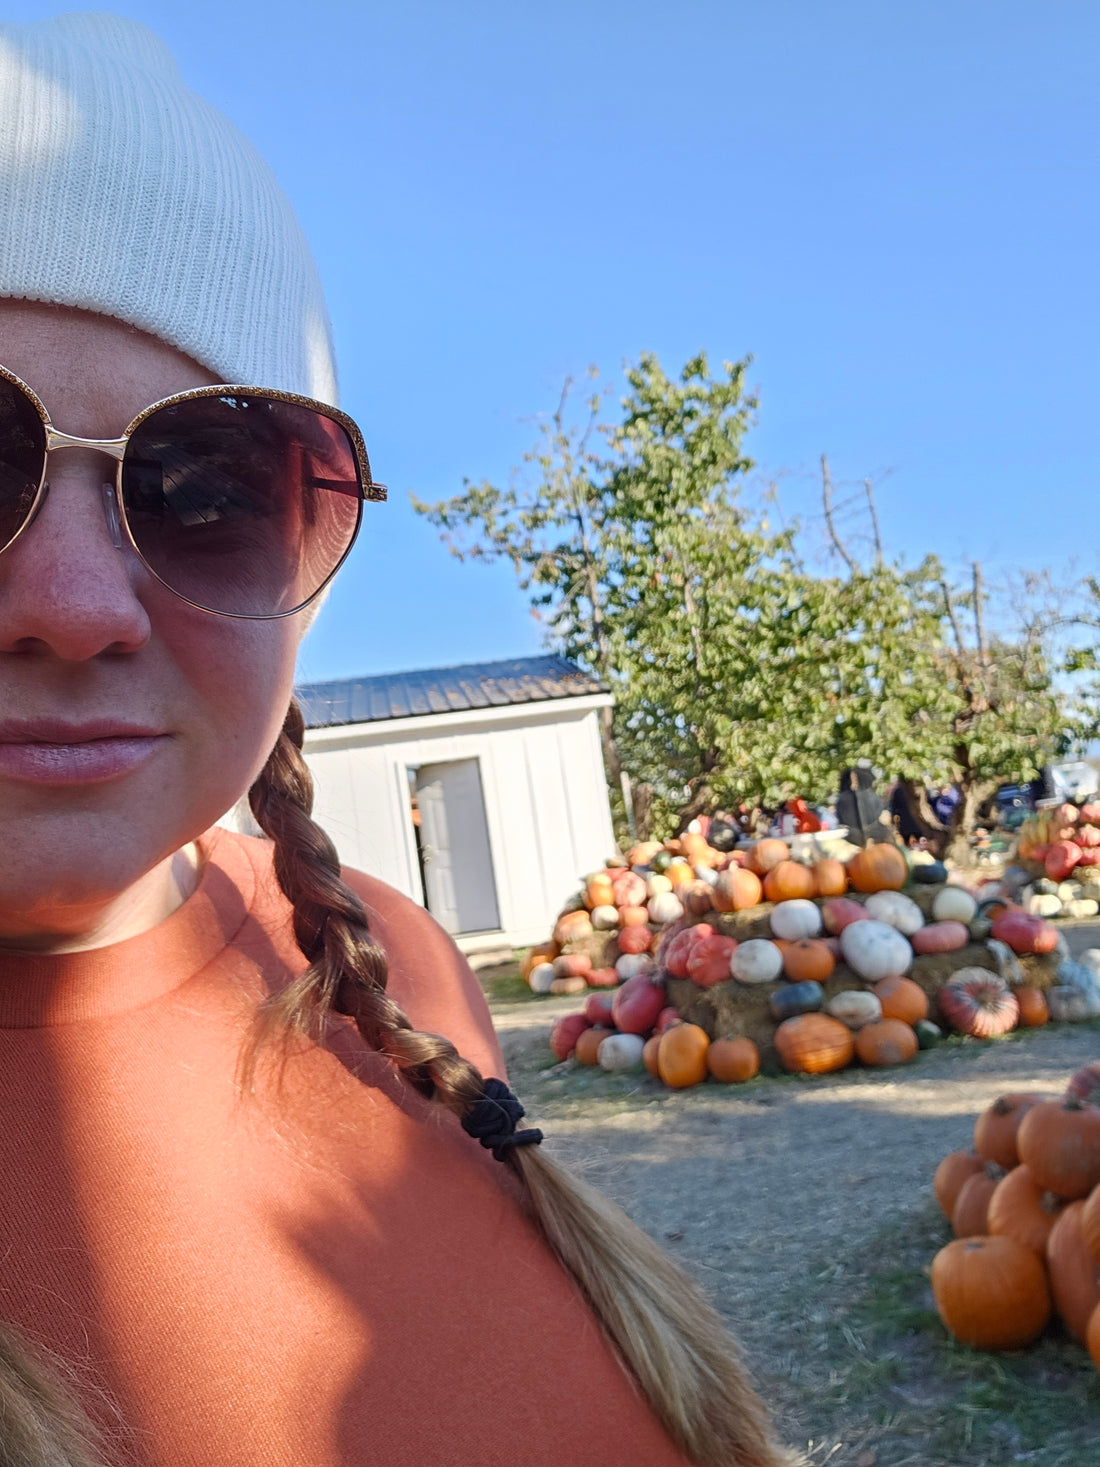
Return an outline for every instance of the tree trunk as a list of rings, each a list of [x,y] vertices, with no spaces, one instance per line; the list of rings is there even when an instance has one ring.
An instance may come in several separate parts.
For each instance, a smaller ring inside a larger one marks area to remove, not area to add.
[[[646,841],[652,839],[652,809],[654,797],[654,787],[645,780],[633,784],[633,807],[635,826],[638,841]]]
[[[921,835],[928,843],[933,854],[942,860],[950,837],[950,830],[940,820],[932,808],[924,782],[911,779],[901,781],[902,790],[911,816]]]
[[[978,812],[989,796],[997,787],[994,781],[964,780],[959,782],[961,798],[953,814],[946,844],[946,857],[959,867],[966,868],[972,864],[973,852],[971,843],[974,830],[978,822]]]

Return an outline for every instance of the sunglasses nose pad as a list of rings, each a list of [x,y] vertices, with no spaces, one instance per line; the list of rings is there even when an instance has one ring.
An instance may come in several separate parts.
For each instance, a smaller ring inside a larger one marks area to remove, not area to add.
[[[101,489],[106,520],[113,544],[115,549],[122,549],[122,536],[118,504],[115,486],[104,482]]]

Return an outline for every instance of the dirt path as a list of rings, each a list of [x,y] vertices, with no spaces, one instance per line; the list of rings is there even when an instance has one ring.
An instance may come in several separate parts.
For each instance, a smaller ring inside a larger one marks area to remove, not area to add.
[[[881,1440],[855,1418],[848,1437],[815,1429],[816,1406],[830,1388],[831,1322],[842,1317],[855,1280],[880,1257],[884,1239],[917,1217],[934,1218],[930,1179],[945,1152],[969,1144],[975,1115],[1004,1089],[1062,1090],[1069,1072],[1100,1055],[1100,1032],[1092,1025],[1043,1030],[994,1045],[953,1045],[920,1055],[913,1066],[889,1075],[855,1070],[824,1079],[759,1080],[741,1087],[708,1086],[674,1095],[650,1079],[548,1064],[547,1034],[554,1016],[577,1009],[576,999],[501,1005],[495,1015],[516,1088],[549,1135],[554,1154],[612,1195],[638,1224],[676,1254],[705,1287],[746,1347],[766,1395],[780,1406],[788,1439],[831,1467],[935,1461],[896,1430]],[[1091,927],[1072,942],[1076,952],[1094,944],[1098,931]]]

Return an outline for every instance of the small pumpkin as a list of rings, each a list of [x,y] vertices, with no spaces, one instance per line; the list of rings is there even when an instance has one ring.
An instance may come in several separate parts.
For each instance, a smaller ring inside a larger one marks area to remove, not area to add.
[[[752,1040],[741,1037],[718,1038],[711,1043],[707,1052],[707,1069],[716,1080],[725,1083],[743,1083],[755,1077],[759,1073],[760,1059],[758,1048]]]
[[[1086,1245],[1094,1261],[1100,1266],[1100,1185],[1097,1185],[1085,1200],[1081,1217],[1081,1226]]]
[[[1080,862],[1082,853],[1081,847],[1072,840],[1060,839],[1049,846],[1044,859],[1044,868],[1051,879],[1059,882],[1064,881]]]
[[[589,1025],[601,1025],[605,1027],[615,1027],[612,1015],[613,1009],[613,995],[608,992],[598,992],[590,995],[583,1009],[583,1016]]]
[[[787,978],[794,982],[810,980],[825,983],[834,971],[837,960],[826,942],[814,937],[791,942],[782,955],[783,968]]]
[[[1039,1185],[1068,1200],[1084,1199],[1100,1181],[1100,1108],[1074,1098],[1036,1103],[1025,1115],[1017,1133],[1017,1148],[1020,1160],[1029,1166]]]
[[[683,916],[684,908],[678,897],[671,890],[667,892],[659,893],[651,897],[648,904],[648,910],[649,920],[658,926],[665,926],[672,922],[677,921]]]
[[[995,1175],[989,1167],[983,1167],[982,1171],[967,1179],[960,1189],[951,1216],[952,1228],[958,1238],[988,1234],[988,1208],[1000,1175],[998,1171]]]
[[[916,864],[912,867],[911,874],[915,882],[922,885],[937,885],[947,881],[948,873],[947,868],[941,863],[937,861],[929,861]]]
[[[831,997],[825,1006],[826,1012],[843,1023],[851,1030],[857,1030],[868,1024],[875,1023],[882,1019],[881,1003],[873,993],[861,990],[846,990]]]
[[[968,927],[954,919],[931,923],[912,935],[911,942],[914,950],[918,955],[939,954],[956,951],[966,946],[971,939]]]
[[[927,1017],[929,1012],[929,1000],[924,990],[913,980],[898,976],[892,976],[880,980],[875,986],[873,991],[880,1002],[884,1019],[896,1020],[910,1026]]]
[[[728,960],[728,974],[741,983],[758,984],[773,982],[780,978],[784,965],[784,956],[772,941],[765,939],[751,939],[738,945]]]
[[[651,1031],[666,1002],[664,990],[662,986],[651,981],[649,974],[643,973],[628,979],[614,994],[612,1012],[616,1026],[623,1032],[646,1035]]]
[[[1100,1061],[1088,1063],[1073,1074],[1067,1086],[1065,1094],[1067,1098],[1095,1102],[1100,1101]]]
[[[616,1031],[598,1025],[586,1029],[580,1033],[575,1042],[573,1054],[578,1063],[588,1066],[594,1066],[598,1064],[598,1053],[599,1047],[603,1040]]]
[[[646,894],[649,899],[659,895],[671,893],[672,889],[672,884],[668,877],[661,872],[655,872],[646,879]]]
[[[830,935],[839,936],[845,928],[855,922],[869,919],[869,915],[862,904],[849,898],[836,898],[825,901],[822,908],[822,916],[824,928]]]
[[[587,976],[587,982],[590,988],[600,988],[607,989],[618,986],[621,980],[620,975],[614,967],[593,970]]]
[[[521,962],[521,975],[525,981],[529,981],[531,972],[535,966],[545,963],[551,963],[560,953],[560,946],[554,942],[540,944],[530,949]]]
[[[962,1344],[982,1350],[1013,1350],[1025,1347],[1038,1338],[1051,1320],[1051,1296],[1041,1259],[1012,1238],[1000,1237],[969,1237],[948,1243],[932,1260],[931,1279],[936,1308],[946,1328]]]
[[[598,931],[616,930],[619,924],[619,916],[618,909],[612,905],[601,905],[591,908],[591,918],[593,928]]]
[[[1100,1370],[1100,1306],[1098,1306],[1091,1318],[1087,1329],[1085,1342],[1093,1362],[1099,1372]]]
[[[682,901],[687,911],[694,916],[704,916],[714,909],[713,900],[713,887],[704,881],[696,879],[682,890]]]
[[[1057,931],[1050,923],[1041,918],[1030,915],[1018,908],[1007,908],[993,918],[991,933],[994,938],[1003,942],[1017,954],[1034,953],[1038,954],[1052,952],[1057,947]]]
[[[749,909],[763,902],[763,888],[759,877],[752,871],[734,864],[719,874],[715,885],[711,890],[711,897],[715,910],[724,913]]]
[[[1006,1093],[996,1099],[976,1120],[974,1130],[974,1147],[983,1160],[997,1164],[1007,1171],[1017,1167],[1020,1162],[1017,1146],[1019,1128],[1029,1110],[1047,1098],[1034,1092]]]
[[[1092,1257],[1084,1238],[1081,1223],[1084,1203],[1078,1200],[1069,1203],[1054,1223],[1048,1239],[1046,1256],[1055,1308],[1066,1326],[1076,1339],[1084,1343],[1092,1313],[1100,1306],[1100,1267]]]
[[[666,1006],[659,1014],[655,1023],[653,1032],[658,1036],[680,1023],[684,1022],[683,1017],[678,1010],[671,1006]]]
[[[821,1009],[825,997],[820,983],[813,981],[785,984],[770,996],[769,1004],[773,1017],[780,1022],[800,1014],[815,1012]]]
[[[934,1022],[925,1019],[917,1022],[912,1026],[917,1037],[919,1047],[922,1051],[930,1049],[941,1043],[944,1037],[943,1032]]]
[[[757,841],[749,853],[750,868],[759,876],[763,877],[781,863],[789,859],[790,850],[786,842],[778,839],[770,838]]]
[[[985,1163],[973,1150],[957,1150],[947,1154],[939,1164],[934,1175],[933,1186],[935,1197],[946,1217],[950,1220],[962,1186],[970,1177],[984,1173]]]
[[[613,904],[619,907],[644,907],[647,897],[645,879],[631,871],[625,871],[616,876],[612,883]]]
[[[1017,999],[1002,978],[986,969],[969,967],[959,970],[940,991],[938,998],[939,1009],[946,1022],[959,1033],[985,1039],[999,1037],[1016,1027],[1019,1011]]]
[[[648,926],[638,925],[627,925],[620,930],[616,939],[619,952],[627,954],[639,954],[648,952],[653,944],[653,935]]]
[[[899,976],[909,971],[914,953],[908,940],[888,924],[869,919],[865,921],[854,922],[844,928],[840,935],[841,949],[846,962],[860,976],[870,983],[890,976]]]
[[[613,880],[611,874],[607,871],[602,871],[589,876],[586,882],[584,896],[586,906],[590,911],[601,906],[614,906],[613,887]]]
[[[643,1063],[646,1070],[652,1077],[659,1078],[658,1055],[661,1038],[660,1034],[656,1033],[645,1041],[643,1049]]]
[[[988,1223],[990,1235],[1010,1236],[1041,1257],[1045,1257],[1048,1239],[1054,1224],[1066,1204],[1054,1194],[1039,1187],[1029,1169],[1023,1165],[1017,1165],[997,1183],[989,1204]]]
[[[600,1067],[609,1072],[632,1070],[642,1063],[645,1041],[639,1034],[615,1033],[605,1038],[599,1046],[597,1056]]]
[[[849,1029],[838,1020],[819,1013],[809,1013],[786,1020],[777,1027],[775,1038],[776,1049],[781,1063],[789,1071],[816,1074],[834,1071],[849,1065],[854,1055],[854,1039]]]
[[[843,896],[848,888],[848,879],[845,867],[841,861],[831,858],[822,858],[815,862],[813,868],[816,895],[822,898],[837,897]]]
[[[664,848],[661,841],[645,841],[637,844],[628,851],[626,858],[628,866],[648,866],[656,855]]]
[[[688,862],[680,860],[669,866],[666,874],[672,890],[678,894],[693,884],[696,880],[694,872]]]
[[[848,862],[847,869],[850,882],[854,889],[862,893],[873,893],[888,890],[900,890],[908,876],[908,865],[902,852],[890,843],[871,843],[856,853]]]
[[[763,890],[766,900],[778,903],[794,899],[811,899],[816,893],[816,884],[812,871],[806,866],[792,860],[784,860],[769,871],[764,878]]]
[[[626,905],[618,908],[620,926],[624,929],[633,926],[647,926],[649,922],[649,913],[647,907],[642,905]]]
[[[550,1046],[556,1058],[560,1061],[565,1061],[573,1052],[579,1038],[591,1025],[585,1013],[564,1016],[556,1020],[551,1030]]]
[[[709,1037],[701,1027],[690,1023],[684,1023],[668,1030],[661,1037],[657,1058],[659,1077],[671,1088],[686,1088],[702,1082],[708,1073],[706,1060],[710,1042]]]
[[[620,980],[624,983],[637,976],[653,972],[653,960],[651,954],[623,954],[618,957],[615,963],[615,970]]]
[[[704,938],[694,945],[687,959],[687,976],[699,986],[706,988],[731,979],[731,960],[738,946],[735,939],[716,934],[712,937]]]
[[[696,943],[707,937],[715,936],[715,928],[707,923],[697,923],[690,927],[684,928],[663,938],[659,953],[659,960],[671,975],[678,978],[688,978],[687,959]]]
[[[552,963],[539,963],[531,970],[527,980],[532,991],[539,994],[546,994],[550,992],[551,986],[557,980]]]
[[[873,1067],[885,1067],[908,1063],[918,1052],[917,1036],[910,1025],[900,1020],[887,1018],[861,1027],[857,1032],[855,1041],[856,1053],[863,1064]]]
[[[564,912],[559,916],[553,932],[554,942],[560,947],[583,940],[592,934],[593,928],[588,910],[579,911]]]
[[[870,894],[864,907],[872,919],[885,922],[907,937],[912,938],[924,925],[924,916],[918,905],[910,898],[896,891],[881,891]]]
[[[951,885],[947,885],[933,897],[932,916],[935,921],[957,921],[967,927],[977,914],[978,904],[974,896],[962,887]]]
[[[820,933],[822,920],[820,910],[813,901],[806,899],[792,899],[783,901],[775,907],[770,918],[771,929],[776,937],[789,941],[794,941],[815,937]]]
[[[586,992],[588,987],[586,976],[580,975],[557,976],[550,982],[548,992],[552,995],[557,997],[574,995]]]
[[[560,978],[586,975],[592,968],[592,959],[587,953],[562,954],[554,960],[552,964],[556,978]]]

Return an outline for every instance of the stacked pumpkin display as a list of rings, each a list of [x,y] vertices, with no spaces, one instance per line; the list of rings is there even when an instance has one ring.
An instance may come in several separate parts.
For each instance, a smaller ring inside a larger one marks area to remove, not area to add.
[[[936,1307],[948,1331],[962,1343],[983,1350],[1021,1349],[1036,1340],[1056,1313],[1071,1334],[1087,1347],[1100,1370],[1100,1103],[1100,1062],[1078,1071],[1061,1100],[1030,1093],[1002,1095],[977,1119],[973,1150],[953,1152],[943,1159],[934,1177],[934,1192],[957,1237],[933,1259],[931,1278]]]
[[[1018,1024],[1043,1024],[1049,1016],[1043,992],[975,962],[975,956],[992,962],[988,948],[972,946],[992,934],[1005,953],[1049,953],[1058,939],[1048,924],[1001,902],[984,914],[975,896],[960,886],[938,882],[947,872],[924,865],[912,873],[924,889],[923,906],[900,890],[911,875],[905,856],[890,844],[868,846],[844,864],[827,858],[809,866],[792,860],[785,842],[766,839],[749,851],[746,866],[732,861],[704,884],[710,920],[694,920],[685,912],[658,937],[619,957],[610,981],[625,977],[631,997],[593,996],[582,1013],[559,1022],[552,1042],[556,1054],[618,1070],[649,1060],[652,1073],[665,1077],[655,1043],[645,1054],[647,1037],[668,1035],[677,1024],[692,1032],[663,1043],[668,1055],[695,1045],[693,1074],[704,1079],[707,1041],[748,1040],[754,1052],[752,1074],[760,1063],[760,1048],[786,1070],[814,1074],[842,1069],[856,1060],[870,1067],[902,1064],[942,1036],[929,1017],[933,993],[941,1020],[958,1032],[981,1038],[997,1037]],[[625,1041],[619,1014],[637,1003],[645,1021],[630,1020]],[[602,982],[604,974],[593,969],[586,982]],[[631,927],[619,925],[619,948]],[[909,976],[916,963],[922,982]]]
[[[1064,917],[1087,919],[1100,914],[1100,803],[1087,803],[1080,807],[1067,802],[1056,809],[1036,812],[1020,828],[1016,857],[1035,878],[1023,894],[1024,905],[1031,914],[1047,918]]]

